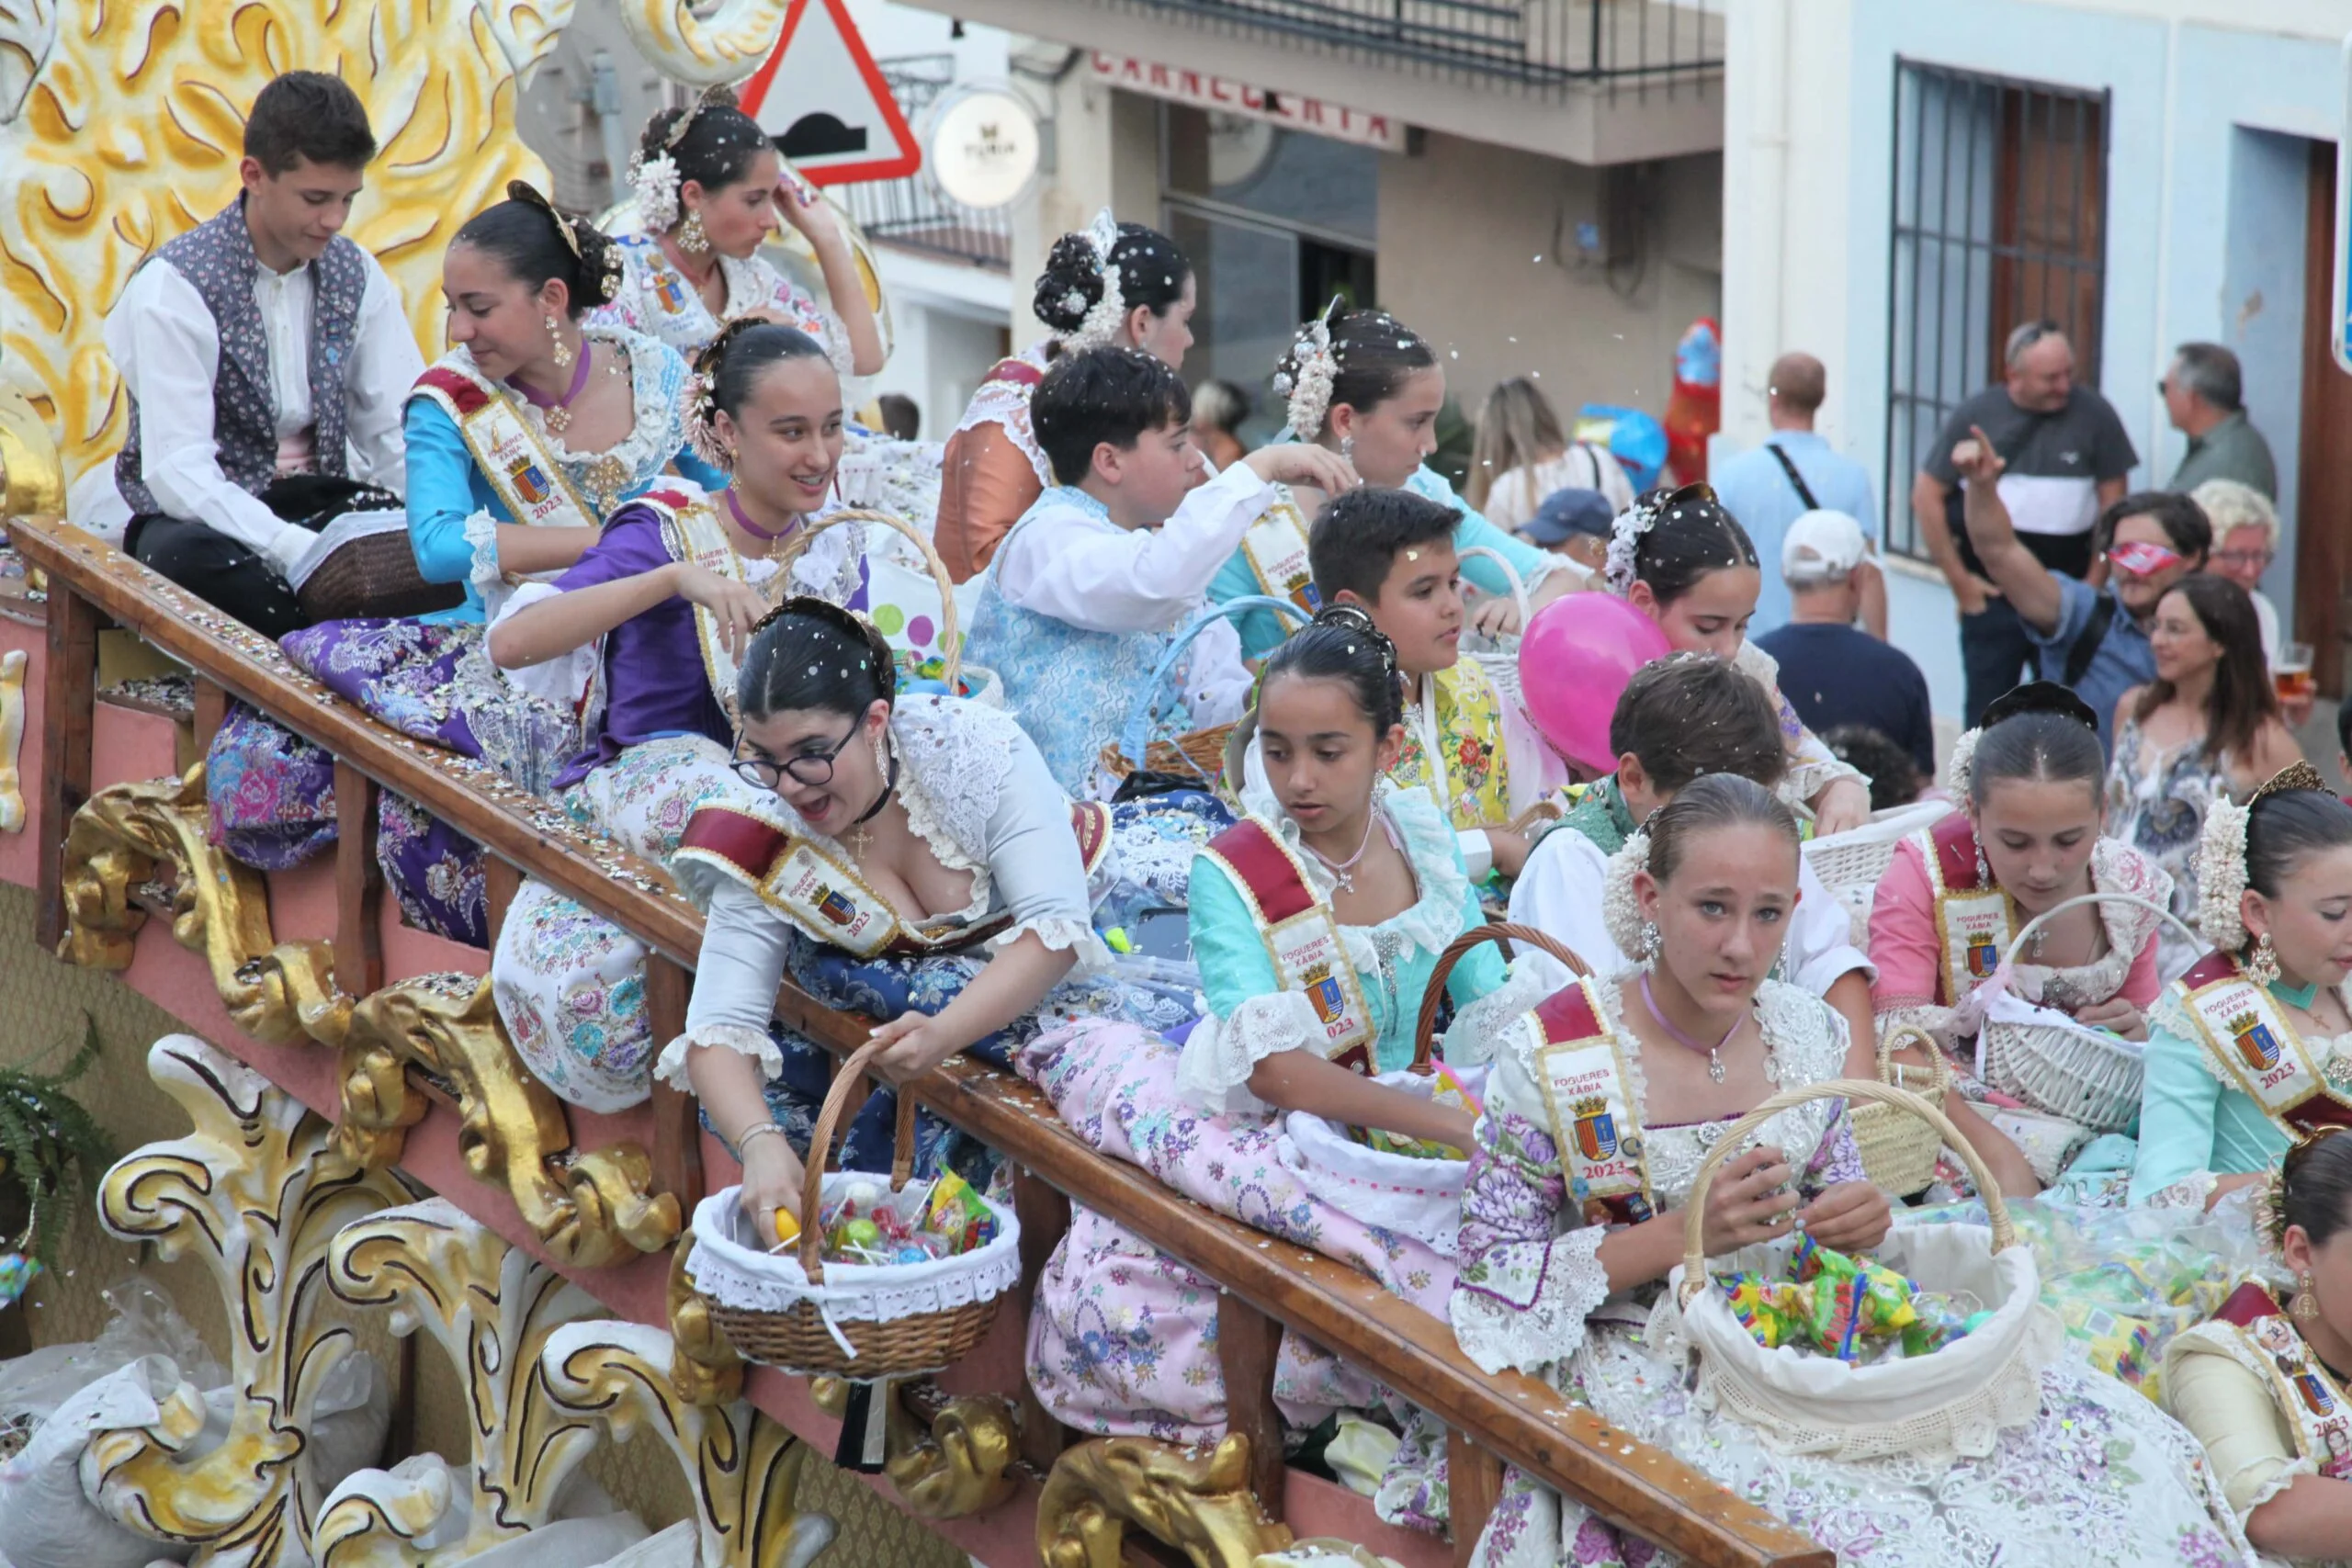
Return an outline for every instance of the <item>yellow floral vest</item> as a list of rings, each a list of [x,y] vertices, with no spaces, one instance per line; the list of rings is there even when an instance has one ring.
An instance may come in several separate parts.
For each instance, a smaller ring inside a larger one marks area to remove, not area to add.
[[[1434,700],[1408,705],[1405,716],[1406,741],[1390,776],[1400,787],[1427,787],[1456,829],[1504,826],[1510,820],[1507,769],[1499,696],[1475,660],[1465,658],[1428,679]],[[1430,752],[1435,749],[1442,761],[1442,780],[1432,775]]]

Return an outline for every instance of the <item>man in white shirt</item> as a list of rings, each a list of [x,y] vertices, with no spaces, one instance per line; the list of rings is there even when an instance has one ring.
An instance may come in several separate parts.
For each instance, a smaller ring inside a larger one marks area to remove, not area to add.
[[[368,253],[339,234],[377,148],[362,104],[337,76],[300,71],[277,77],[259,93],[244,130],[240,197],[220,214],[161,247],[133,276],[103,328],[130,400],[130,430],[108,491],[82,486],[75,519],[171,580],[274,638],[308,623],[286,578],[327,521],[345,511],[398,505],[405,477],[401,409],[424,365],[396,289]]]

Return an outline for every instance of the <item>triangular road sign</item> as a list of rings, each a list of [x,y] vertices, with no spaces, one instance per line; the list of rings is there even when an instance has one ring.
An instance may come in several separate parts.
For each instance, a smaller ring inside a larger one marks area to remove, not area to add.
[[[784,156],[812,184],[834,185],[912,175],[921,168],[921,152],[912,130],[841,0],[792,0],[776,48],[741,91],[741,107],[775,139]]]

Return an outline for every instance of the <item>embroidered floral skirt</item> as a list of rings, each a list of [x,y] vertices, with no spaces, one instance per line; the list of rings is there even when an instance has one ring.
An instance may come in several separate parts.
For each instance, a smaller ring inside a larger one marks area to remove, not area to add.
[[[1319,1198],[1302,1181],[1278,1120],[1203,1111],[1175,1082],[1179,1047],[1147,1030],[1091,1020],[1043,1035],[1022,1052],[1018,1069],[1052,1099],[1063,1120],[1101,1152],[1140,1167],[1171,1188],[1227,1216],[1354,1267],[1443,1323],[1454,1266],[1425,1245],[1360,1220]],[[1180,1443],[1215,1441],[1227,1431],[1226,1398],[1215,1335],[1219,1286],[1102,1215],[1080,1207],[1041,1276],[1032,1305],[1026,1371],[1043,1405],[1063,1422],[1091,1434],[1146,1436]],[[1309,1428],[1340,1409],[1374,1411],[1405,1436],[1374,1497],[1382,1518],[1423,1529],[1441,1529],[1448,1514],[1442,1427],[1383,1387],[1374,1376],[1287,1334],[1278,1355],[1274,1399],[1292,1427]]]
[[[647,1099],[655,1051],[643,992],[647,949],[634,937],[575,901],[536,881],[526,880],[509,909],[493,953],[491,971],[495,1004],[522,1060],[560,1098],[591,1110],[614,1112]],[[732,773],[725,749],[705,737],[692,736],[655,739],[631,748],[563,793],[560,804],[578,823],[607,836],[641,857],[665,864],[698,805],[750,788]]]
[[[1654,1351],[1643,1332],[1624,1324],[1588,1322],[1586,1341],[1552,1381],[1624,1432],[1668,1451],[1837,1553],[1838,1562],[1872,1568],[1992,1568],[2021,1563],[2180,1564],[2214,1568],[2254,1562],[2197,1439],[2124,1383],[2064,1361],[2041,1373],[2042,1406],[2034,1424],[2003,1433],[1989,1456],[1944,1462],[1898,1458],[1855,1462],[1772,1452],[1738,1419],[1702,1405],[1680,1369]],[[1645,1568],[1680,1561],[1627,1536],[1515,1469],[1507,1469],[1501,1495],[1472,1561],[1481,1568]]]
[[[487,660],[480,625],[375,619],[327,623],[290,634],[280,643],[289,659],[341,697],[414,739],[489,762],[519,786],[538,794],[581,744],[579,728],[570,714],[507,685]],[[207,753],[207,789],[213,838],[236,860],[263,870],[283,870],[303,863],[334,844],[337,835],[333,756],[245,705],[234,704]],[[378,862],[410,925],[471,945],[488,946],[486,885],[478,845],[389,790],[379,797]]]

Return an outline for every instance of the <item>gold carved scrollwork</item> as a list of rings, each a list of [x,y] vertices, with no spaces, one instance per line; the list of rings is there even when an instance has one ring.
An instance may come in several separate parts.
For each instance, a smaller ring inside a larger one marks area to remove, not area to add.
[[[711,1320],[708,1301],[696,1290],[684,1267],[695,1242],[691,1225],[680,1234],[671,1258],[667,1293],[673,1349],[671,1374],[673,1390],[687,1404],[707,1407],[723,1406],[741,1397],[744,1371],[741,1356]]]
[[[799,1511],[797,1493],[808,1449],[786,1429],[743,1401],[711,1409],[682,1401],[670,1380],[674,1351],[669,1336],[643,1325],[605,1321],[567,1325],[553,1332],[542,1359],[553,1407],[563,1414],[599,1417],[623,1440],[642,1423],[667,1444],[684,1468],[695,1501],[700,1568],[805,1568],[831,1543],[837,1526],[828,1515]]]
[[[157,1042],[149,1054],[149,1075],[188,1113],[196,1131],[187,1138],[147,1145],[114,1165],[102,1182],[98,1209],[106,1228],[123,1240],[153,1242],[166,1258],[193,1251],[213,1273],[226,1298],[234,1403],[227,1438],[198,1457],[188,1457],[196,1431],[186,1423],[98,1433],[83,1461],[85,1486],[98,1507],[128,1529],[175,1547],[199,1548],[208,1568],[308,1568],[309,1521],[319,1498],[305,1461],[314,1405],[325,1380],[354,1348],[349,1330],[320,1324],[317,1313],[331,1241],[343,1225],[409,1196],[392,1178],[363,1170],[331,1149],[328,1126],[256,1073],[194,1037],[172,1034]]]
[[[363,1471],[339,1486],[322,1511],[311,1546],[323,1568],[356,1568],[464,1559],[551,1521],[564,1486],[601,1438],[599,1424],[582,1414],[558,1412],[548,1402],[540,1355],[554,1330],[602,1310],[583,1291],[497,1236],[444,1199],[435,1199],[374,1215],[345,1227],[330,1248],[328,1281],[337,1298],[357,1306],[390,1306],[392,1329],[402,1336],[422,1329],[440,1346],[462,1381],[472,1451],[469,1472],[445,1472],[439,1465],[406,1466],[408,1473]],[[458,1475],[469,1476],[472,1494],[466,1534],[425,1554],[412,1544],[449,1513]]]
[[[347,1026],[351,1001],[334,988],[332,948],[322,942],[274,942],[263,878],[209,842],[203,765],[199,762],[179,779],[115,785],[95,795],[74,814],[64,850],[63,897],[69,924],[58,955],[85,967],[127,968],[146,914],[133,900],[132,893],[167,867],[173,876],[173,933],[180,944],[204,954],[223,1003],[239,1027],[258,1040],[282,1045],[309,1038],[336,1043]]]
[[[884,1471],[910,1511],[922,1518],[950,1519],[983,1512],[1007,1500],[1018,1486],[1020,1421],[1011,1402],[992,1393],[946,1398],[934,1385],[893,1383],[888,1387]],[[844,1413],[850,1383],[837,1377],[810,1378],[811,1399],[820,1410],[839,1419]],[[916,1413],[917,1405],[933,1410],[927,1425]]]
[[[1289,1529],[1270,1521],[1248,1484],[1250,1438],[1234,1433],[1206,1451],[1139,1438],[1096,1438],[1067,1450],[1057,1459],[1042,1492],[1036,1517],[1039,1555],[1046,1568],[1120,1568],[1125,1533],[1131,1524],[1182,1552],[1198,1568],[1249,1568],[1258,1555],[1293,1544]]]
[[[18,764],[25,718],[25,681],[28,660],[27,650],[14,649],[0,657],[0,832],[20,832],[28,819]]]
[[[786,0],[726,0],[699,17],[684,0],[618,0],[618,12],[626,31],[643,57],[663,74],[698,87],[731,84],[748,77],[776,45],[787,7]]]
[[[466,976],[425,976],[384,987],[352,1007],[342,1045],[340,1145],[355,1159],[379,1168],[399,1160],[407,1129],[425,1113],[424,1097],[406,1077],[412,1065],[450,1088],[458,1103],[460,1154],[473,1177],[508,1191],[526,1224],[561,1265],[604,1267],[666,1246],[681,1227],[681,1213],[675,1194],[652,1195],[650,1161],[634,1144],[568,1156],[572,1137],[564,1107],[517,1056],[498,1017],[488,980]]]

